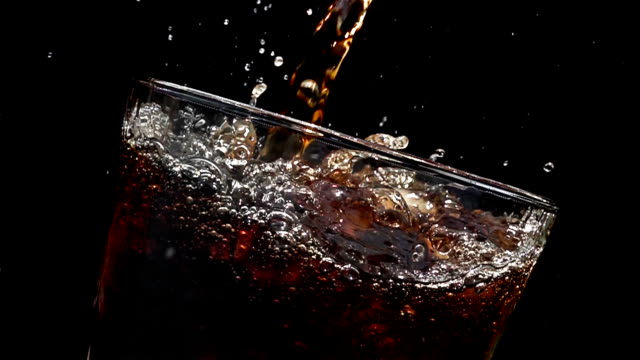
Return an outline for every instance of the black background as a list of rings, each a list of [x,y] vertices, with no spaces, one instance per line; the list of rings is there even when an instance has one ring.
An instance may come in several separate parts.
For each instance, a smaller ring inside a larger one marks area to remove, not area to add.
[[[615,358],[617,339],[612,312],[624,307],[614,280],[622,271],[614,234],[620,209],[610,198],[626,197],[635,184],[625,175],[635,162],[628,160],[633,148],[631,103],[631,50],[634,44],[632,10],[608,5],[552,6],[539,3],[502,5],[376,0],[340,72],[328,105],[325,126],[361,137],[377,132],[405,134],[412,140],[407,152],[427,157],[437,148],[445,149],[444,163],[515,185],[554,199],[561,208],[556,226],[494,359],[561,359],[599,353]],[[43,351],[49,358],[84,359],[91,321],[91,303],[110,216],[113,178],[121,119],[133,80],[156,77],[245,102],[259,77],[270,86],[258,105],[270,109],[287,87],[283,76],[292,72],[304,54],[305,44],[331,1],[309,0],[290,2],[275,0],[222,2],[129,0],[57,4],[30,2],[20,9],[8,7],[1,13],[3,42],[2,62],[3,84],[0,111],[3,133],[4,174],[9,180],[4,204],[12,214],[0,247],[3,317],[17,320],[10,328],[22,353]],[[271,51],[285,59],[283,67],[274,67]],[[556,164],[551,173],[542,170],[547,161]]]

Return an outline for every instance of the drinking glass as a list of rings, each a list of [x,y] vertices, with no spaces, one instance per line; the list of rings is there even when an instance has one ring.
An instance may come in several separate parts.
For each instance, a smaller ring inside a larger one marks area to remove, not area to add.
[[[545,243],[557,209],[551,201],[522,190],[387,147],[403,140],[380,134],[368,141],[204,92],[157,80],[136,82],[124,119],[117,203],[108,237],[96,300],[97,322],[88,359],[280,359],[301,357],[312,359],[489,359]]]

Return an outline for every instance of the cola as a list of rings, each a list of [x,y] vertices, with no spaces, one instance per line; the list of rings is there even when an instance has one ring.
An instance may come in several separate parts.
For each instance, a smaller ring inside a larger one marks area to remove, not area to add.
[[[119,199],[110,231],[96,304],[99,317],[89,359],[278,359],[296,357],[316,359],[489,359],[544,244],[555,215],[553,204],[532,194],[385,148],[384,144],[398,142],[385,136],[377,145],[225,99],[172,84],[154,81],[142,84],[131,100],[125,121]],[[273,126],[283,127],[290,136],[281,142],[294,149],[268,156],[274,140],[266,141]]]

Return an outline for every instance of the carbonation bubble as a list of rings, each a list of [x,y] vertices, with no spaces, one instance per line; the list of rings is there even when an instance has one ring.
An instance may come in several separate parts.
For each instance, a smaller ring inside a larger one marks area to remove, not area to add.
[[[353,267],[349,266],[345,266],[342,270],[341,273],[344,278],[350,281],[353,281],[359,278],[359,272]]]

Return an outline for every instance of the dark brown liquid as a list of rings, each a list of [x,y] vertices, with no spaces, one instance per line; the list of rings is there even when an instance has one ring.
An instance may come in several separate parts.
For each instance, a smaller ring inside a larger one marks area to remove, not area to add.
[[[91,359],[281,359],[292,358],[329,359],[488,359],[526,280],[525,275],[515,272],[491,282],[480,290],[472,286],[455,290],[432,288],[416,283],[381,278],[364,273],[357,275],[314,256],[308,249],[290,248],[285,253],[273,246],[277,239],[268,226],[219,209],[222,195],[182,180],[129,149],[125,157],[126,166],[122,174],[125,186],[110,231],[105,264],[101,278],[98,305],[101,320],[97,337],[91,348]],[[349,210],[365,214],[372,210],[366,204]]]
[[[349,50],[356,34],[362,26],[367,10],[373,0],[337,0],[330,7],[326,15],[319,23],[309,44],[308,51],[303,61],[291,76],[290,84],[292,93],[284,97],[285,107],[281,112],[289,116],[302,120],[306,120],[318,125],[322,123],[325,107],[332,85]],[[279,157],[288,157],[286,153],[290,152],[299,154],[309,145],[310,139],[294,134],[279,127],[274,127],[271,131],[261,156],[262,160],[271,161]]]
[[[297,100],[287,112],[291,116],[318,124],[322,122],[326,102],[330,92],[332,83],[338,74],[340,67],[350,48],[356,34],[362,26],[367,10],[373,0],[336,0],[334,4],[330,6],[326,15],[318,25],[313,37],[310,42],[309,49],[304,60],[298,67],[292,76],[290,83]]]

